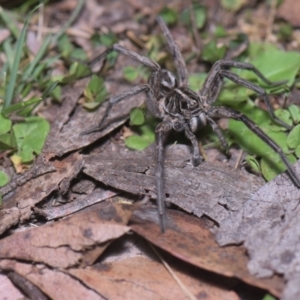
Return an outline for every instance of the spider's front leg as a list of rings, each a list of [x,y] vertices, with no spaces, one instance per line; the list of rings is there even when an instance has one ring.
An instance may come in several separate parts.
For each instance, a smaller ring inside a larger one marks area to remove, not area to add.
[[[241,121],[255,134],[259,137],[271,148],[280,155],[281,160],[283,161],[287,168],[288,173],[294,184],[300,189],[300,180],[294,169],[288,160],[286,156],[280,146],[267,135],[251,120],[247,116],[232,109],[225,107],[211,107],[207,112],[208,116],[212,118],[218,118],[222,117],[227,118],[231,118],[236,120]]]
[[[122,93],[119,95],[112,97],[108,100],[108,104],[102,117],[100,121],[97,126],[82,132],[81,133],[80,135],[84,135],[97,131],[98,131],[103,128],[102,127],[109,114],[110,110],[112,109],[113,105],[123,100],[127,99],[144,92],[147,94],[150,88],[148,84],[144,84],[136,87],[131,90],[126,91]]]
[[[172,123],[170,121],[166,121],[159,124],[156,128],[156,180],[157,196],[157,200],[159,219],[161,230],[163,234],[165,231],[165,201],[164,180],[164,170],[163,166],[164,162],[164,144],[167,134],[171,131],[172,127]]]

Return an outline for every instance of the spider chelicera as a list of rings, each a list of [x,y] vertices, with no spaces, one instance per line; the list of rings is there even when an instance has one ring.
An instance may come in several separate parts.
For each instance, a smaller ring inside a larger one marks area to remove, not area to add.
[[[172,54],[177,72],[177,78],[172,72],[161,68],[159,64],[149,58],[127,49],[118,44],[114,44],[89,64],[91,65],[105,58],[111,51],[116,51],[133,59],[152,69],[148,84],[139,85],[131,89],[109,99],[107,108],[97,128],[101,129],[113,105],[121,101],[141,93],[146,93],[146,105],[151,114],[162,121],[156,128],[156,180],[158,211],[161,229],[165,232],[165,197],[163,175],[164,142],[168,133],[172,130],[185,133],[186,137],[191,141],[193,148],[192,163],[195,167],[200,164],[201,158],[197,139],[194,133],[200,128],[209,124],[216,133],[221,142],[222,148],[227,149],[228,145],[220,129],[214,119],[219,118],[230,118],[241,121],[253,132],[280,155],[294,184],[300,188],[300,180],[280,147],[252,121],[241,113],[227,107],[217,106],[212,106],[219,94],[225,78],[254,91],[263,98],[271,117],[274,121],[290,130],[290,126],[279,119],[275,115],[265,90],[258,86],[240,77],[228,69],[232,68],[245,69],[253,72],[262,80],[269,85],[276,85],[263,76],[252,64],[228,60],[221,60],[216,62],[209,73],[202,88],[197,92],[192,91],[187,85],[187,71],[185,63],[177,45],[174,41],[163,19],[158,16],[157,21],[167,41],[170,53]],[[81,134],[87,134],[96,130],[94,128]]]

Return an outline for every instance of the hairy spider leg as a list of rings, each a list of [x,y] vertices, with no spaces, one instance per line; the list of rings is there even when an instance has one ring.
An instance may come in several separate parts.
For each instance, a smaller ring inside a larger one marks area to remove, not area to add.
[[[81,131],[81,135],[83,135],[91,133],[98,130],[102,129],[104,123],[108,116],[111,109],[112,109],[113,105],[123,100],[130,98],[143,92],[147,92],[150,88],[149,85],[145,84],[146,85],[141,85],[136,87],[131,90],[126,91],[122,93],[119,95],[112,97],[108,100],[108,104],[104,113],[101,120],[97,126],[82,132]]]
[[[208,122],[212,128],[214,132],[215,132],[219,139],[220,140],[222,149],[226,151],[227,153],[228,148],[228,144],[221,130],[217,124],[213,119],[208,116],[206,116],[206,118]]]
[[[259,137],[271,148],[276,152],[277,152],[287,168],[287,170],[292,180],[297,187],[300,188],[300,181],[294,169],[288,160],[281,147],[266,134],[251,120],[247,116],[232,109],[225,107],[211,107],[207,112],[208,116],[215,118],[225,117],[226,118],[231,118],[242,122],[254,133]]]
[[[275,115],[268,96],[265,90],[262,88],[240,77],[236,74],[226,69],[227,68],[234,68],[245,69],[253,72],[262,80],[269,85],[276,86],[284,83],[286,81],[277,82],[273,83],[266,78],[252,65],[248,63],[237,62],[228,60],[222,60],[215,63],[212,68],[205,82],[203,88],[199,92],[202,97],[206,96],[208,105],[215,102],[220,92],[223,82],[223,78],[225,77],[234,82],[258,93],[263,99],[266,105],[268,110],[271,117],[276,123],[281,125],[291,131],[292,127],[281,120]]]
[[[107,55],[113,51],[119,52],[119,53],[129,57],[151,68],[152,70],[157,71],[161,69],[160,65],[154,61],[147,57],[125,48],[119,44],[115,44],[109,48],[89,63],[89,66],[91,66],[105,58],[106,58]]]
[[[170,53],[172,54],[173,60],[174,61],[177,72],[179,84],[179,86],[186,85],[187,83],[187,74],[188,74],[185,62],[180,51],[171,34],[168,28],[165,23],[161,17],[157,17],[156,19],[167,41]]]

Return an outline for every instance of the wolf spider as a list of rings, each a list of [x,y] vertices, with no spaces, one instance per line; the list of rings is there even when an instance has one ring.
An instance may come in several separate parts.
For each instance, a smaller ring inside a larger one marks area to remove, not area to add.
[[[163,161],[164,153],[163,146],[167,135],[172,129],[178,132],[183,132],[190,141],[193,148],[192,163],[195,167],[200,164],[201,158],[195,132],[200,128],[209,124],[216,133],[221,143],[222,148],[227,149],[228,145],[214,118],[230,118],[241,121],[253,132],[280,155],[294,184],[300,188],[300,180],[280,147],[269,137],[252,121],[246,116],[228,107],[213,106],[221,90],[224,77],[259,94],[263,99],[273,120],[279,124],[290,130],[291,127],[276,117],[273,110],[268,97],[264,89],[240,77],[228,69],[232,68],[245,69],[253,72],[262,80],[269,85],[277,85],[282,83],[272,83],[266,78],[252,64],[227,60],[220,60],[215,63],[208,75],[202,88],[197,92],[192,91],[187,85],[187,70],[184,60],[165,23],[162,18],[158,17],[157,21],[165,37],[177,71],[178,79],[170,71],[161,68],[159,64],[149,58],[127,49],[117,43],[113,45],[90,63],[91,65],[105,58],[111,51],[116,51],[133,59],[148,67],[152,70],[148,83],[133,88],[109,99],[107,108],[98,126],[81,134],[86,134],[101,129],[113,105],[123,100],[142,93],[146,93],[146,105],[151,114],[162,121],[156,128],[156,180],[158,209],[161,231],[165,232],[165,195],[163,183]]]

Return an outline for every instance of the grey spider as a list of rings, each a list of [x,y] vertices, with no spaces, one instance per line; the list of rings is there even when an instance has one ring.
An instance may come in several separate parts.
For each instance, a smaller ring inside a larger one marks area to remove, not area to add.
[[[172,130],[183,132],[190,141],[193,148],[192,163],[195,167],[200,164],[201,158],[195,132],[200,128],[209,124],[216,133],[221,142],[222,148],[227,149],[228,145],[214,118],[230,118],[241,121],[254,133],[279,154],[286,167],[289,175],[295,185],[300,188],[300,180],[280,147],[269,137],[252,121],[244,115],[228,107],[212,106],[219,94],[225,78],[254,91],[262,97],[273,120],[290,130],[292,128],[276,117],[273,110],[268,97],[264,89],[240,77],[228,69],[237,68],[252,71],[262,80],[269,85],[277,85],[266,78],[252,64],[228,60],[221,60],[216,62],[209,73],[202,88],[197,92],[192,91],[187,85],[187,71],[185,63],[177,45],[174,41],[165,23],[161,17],[157,17],[157,21],[167,41],[170,53],[172,54],[177,72],[177,78],[170,71],[161,68],[159,64],[149,58],[127,49],[118,44],[114,44],[89,64],[91,65],[105,58],[111,51],[116,51],[133,59],[148,67],[152,70],[148,83],[133,88],[109,99],[107,108],[98,126],[97,130],[101,129],[113,105],[121,101],[138,94],[145,93],[147,108],[153,116],[163,121],[156,127],[156,180],[158,211],[161,231],[165,232],[165,197],[163,177],[163,170],[164,142],[168,133]],[[87,134],[96,130],[94,128],[81,133]]]

